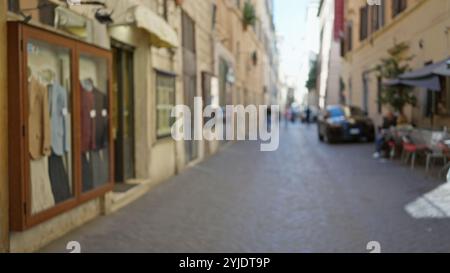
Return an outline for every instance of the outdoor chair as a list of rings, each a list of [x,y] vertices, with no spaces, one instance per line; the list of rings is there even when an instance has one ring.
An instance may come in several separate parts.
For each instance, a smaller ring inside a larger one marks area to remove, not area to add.
[[[450,148],[443,142],[448,138],[446,133],[442,132],[433,132],[428,145],[428,150],[426,153],[426,173],[428,174],[430,170],[432,164],[434,164],[435,159],[439,159],[443,160],[445,166],[446,165],[447,165]]]
[[[450,161],[448,160],[450,157],[450,140],[448,139],[440,142],[442,146],[441,146],[444,151],[445,157],[446,155],[444,162],[445,160],[445,164],[444,166],[441,170],[439,174],[439,177],[443,177],[444,173],[446,173],[450,167]]]
[[[398,153],[396,153],[402,151],[403,145],[403,138],[408,136],[410,135],[413,128],[408,126],[404,126],[402,127],[394,127],[390,129],[390,139],[387,144],[389,148],[389,156],[391,160],[395,159]],[[402,152],[402,160],[404,155]]]
[[[403,138],[403,142],[402,147],[403,145],[402,160],[407,164],[408,164],[411,157],[411,169],[415,169],[415,165],[417,157],[419,153],[424,153],[428,150],[428,146],[425,141],[422,132],[419,130],[413,130],[408,136],[404,136]]]

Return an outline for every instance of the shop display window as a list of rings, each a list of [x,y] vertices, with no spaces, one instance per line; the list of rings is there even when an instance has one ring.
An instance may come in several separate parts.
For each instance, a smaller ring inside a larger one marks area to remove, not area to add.
[[[46,42],[30,39],[26,47],[27,53],[28,119],[28,140],[31,199],[31,213],[36,214],[46,210],[73,197],[72,161],[71,104],[71,50],[64,47],[52,45]]]
[[[109,180],[109,126],[109,115],[108,76],[108,63],[106,59],[87,54],[81,54],[79,61],[80,90],[81,104],[81,143],[82,189],[84,193],[107,184]]]
[[[11,231],[23,231],[76,207],[87,201],[97,198],[112,190],[114,173],[112,168],[113,154],[110,111],[111,77],[111,51],[97,47],[19,22],[8,22],[8,57],[9,125],[10,219]]]

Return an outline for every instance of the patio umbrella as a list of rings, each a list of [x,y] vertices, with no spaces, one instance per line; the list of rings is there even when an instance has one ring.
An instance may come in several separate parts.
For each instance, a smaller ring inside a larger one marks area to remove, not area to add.
[[[388,86],[393,86],[400,85],[414,87],[423,88],[427,90],[437,91],[441,91],[440,76],[450,76],[450,56],[444,60],[415,70],[410,72],[407,72],[401,75],[396,79],[392,79],[384,81],[384,84]]]
[[[450,56],[442,61],[402,74],[398,78],[394,79],[390,79],[383,82],[384,85],[389,86],[405,86],[421,88],[425,90],[430,90],[436,92],[440,92],[442,88],[440,78],[442,76],[450,76]],[[431,122],[433,126],[434,120],[434,106],[431,115]],[[433,93],[433,102],[436,96]]]

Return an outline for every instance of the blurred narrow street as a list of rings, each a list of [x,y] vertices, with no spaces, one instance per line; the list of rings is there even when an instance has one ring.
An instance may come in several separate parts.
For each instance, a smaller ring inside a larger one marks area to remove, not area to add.
[[[434,178],[426,178],[420,171],[414,172],[397,162],[385,163],[372,159],[373,145],[364,143],[332,145],[318,143],[316,126],[307,127],[303,125],[282,129],[280,149],[272,153],[261,153],[256,142],[241,142],[228,146],[220,153],[164,183],[131,205],[111,215],[100,217],[44,248],[42,252],[67,252],[66,245],[69,241],[79,241],[83,252],[348,252],[367,252],[366,246],[369,241],[379,241],[383,252],[445,252],[450,250],[450,237],[446,236],[450,227],[450,219],[415,219],[406,212],[405,206],[441,184]]]

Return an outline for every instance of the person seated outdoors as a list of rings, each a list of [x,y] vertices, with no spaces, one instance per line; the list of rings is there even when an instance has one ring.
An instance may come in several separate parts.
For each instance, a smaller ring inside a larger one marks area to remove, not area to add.
[[[373,156],[373,157],[377,159],[379,158],[389,150],[389,146],[388,143],[390,139],[390,129],[397,126],[397,119],[394,114],[390,111],[383,118],[383,123],[381,127],[377,136],[375,144],[376,146],[376,151]]]

